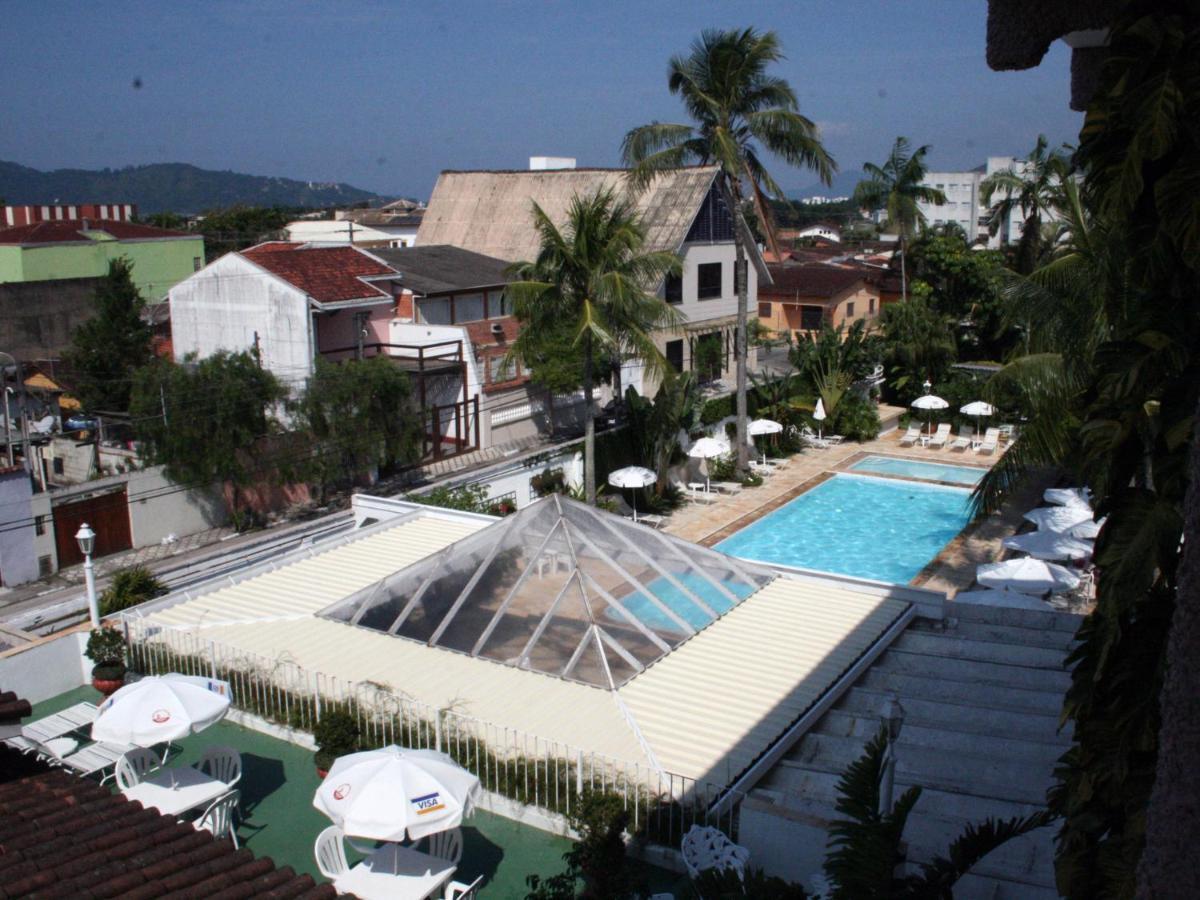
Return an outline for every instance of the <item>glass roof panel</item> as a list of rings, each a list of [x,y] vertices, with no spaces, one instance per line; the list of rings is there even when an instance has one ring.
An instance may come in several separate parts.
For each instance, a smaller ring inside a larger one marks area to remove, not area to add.
[[[620,685],[774,578],[772,571],[689,543],[554,494],[322,611],[323,616],[436,646],[610,689]]]

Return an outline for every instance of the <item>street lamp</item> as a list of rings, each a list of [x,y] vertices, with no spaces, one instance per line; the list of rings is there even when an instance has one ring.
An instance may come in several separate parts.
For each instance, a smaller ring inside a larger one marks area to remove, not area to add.
[[[885,728],[887,740],[882,766],[879,799],[879,815],[884,816],[892,811],[896,762],[895,753],[895,745],[904,722],[905,712],[897,697],[893,694],[886,701],[881,712],[881,722]]]
[[[930,394],[932,385],[928,377],[923,383],[923,388],[926,395]]]
[[[98,603],[95,586],[94,568],[92,561],[92,554],[94,550],[96,534],[85,521],[75,535],[80,550],[84,557],[84,565],[89,615],[92,628],[100,628],[100,620]]]

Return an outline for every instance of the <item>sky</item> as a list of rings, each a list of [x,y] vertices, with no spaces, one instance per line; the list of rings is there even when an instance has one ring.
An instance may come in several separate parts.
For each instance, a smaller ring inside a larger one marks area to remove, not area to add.
[[[1041,132],[1054,144],[1076,140],[1082,116],[1069,110],[1069,51],[1057,43],[1037,70],[992,73],[985,63],[986,0],[800,0],[756,3],[631,0],[597,2],[378,2],[374,0],[213,2],[24,3],[0,0],[6,33],[0,60],[0,158],[40,169],[111,167],[166,162],[315,181],[340,181],[383,194],[427,198],[442,169],[526,168],[530,155],[572,156],[582,165],[617,166],[621,139],[630,128],[653,121],[686,122],[681,105],[666,89],[667,64],[706,28],[752,27],[777,31],[787,58],[773,69],[793,85],[803,114],[820,124],[825,145],[843,171],[859,172],[864,160],[883,161],[898,134],[930,147],[931,170],[980,166],[988,155],[1026,155]],[[774,162],[775,179],[789,192],[813,184],[813,173]]]

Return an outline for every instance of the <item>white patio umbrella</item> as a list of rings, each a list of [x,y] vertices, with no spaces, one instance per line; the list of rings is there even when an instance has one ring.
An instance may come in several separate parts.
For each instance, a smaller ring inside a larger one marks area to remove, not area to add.
[[[1023,557],[977,566],[976,580],[986,587],[1011,590],[1032,594],[1056,593],[1074,589],[1079,583],[1079,577],[1062,566],[1029,557]]]
[[[961,407],[959,411],[964,415],[971,416],[976,419],[976,436],[978,436],[980,429],[980,418],[994,416],[994,409],[992,405],[980,400],[971,402]]]
[[[1076,538],[1088,540],[1096,538],[1103,522],[1093,521],[1094,512],[1088,507],[1070,505],[1068,506],[1042,507],[1031,510],[1024,514],[1025,519],[1035,524],[1040,531],[1048,531],[1064,533]]]
[[[229,683],[220,680],[171,673],[161,676],[149,676],[120,688],[101,704],[91,728],[92,740],[148,747],[180,739],[203,730],[221,720],[230,708],[231,698]]]
[[[1089,489],[1085,487],[1077,488],[1051,488],[1044,491],[1043,498],[1045,502],[1060,506],[1068,506],[1085,507],[1090,510],[1092,497]]]
[[[752,438],[758,436],[777,434],[783,432],[783,425],[776,421],[768,419],[755,419],[748,423],[747,430],[748,435]],[[766,455],[764,450],[763,457],[764,465],[766,459]],[[750,444],[753,446],[753,439]]]
[[[1092,543],[1073,537],[1068,534],[1054,531],[1038,531],[1012,536],[1003,540],[1001,545],[1006,548],[1024,552],[1035,558],[1045,560],[1078,560],[1091,558],[1094,548]]]
[[[408,749],[393,745],[379,749],[349,754],[336,760],[314,796],[313,806],[326,815],[348,835],[368,839],[395,842],[413,840],[458,827],[471,813],[482,792],[478,777],[461,767],[448,755],[434,750]]]
[[[1015,591],[991,589],[982,589],[973,591],[957,593],[952,602],[973,605],[983,605],[1047,611],[1052,609],[1046,602],[1037,597]]]
[[[917,398],[912,402],[911,406],[917,409],[929,411],[948,409],[949,403],[941,397],[931,394],[927,394]],[[929,432],[932,436],[932,416],[928,416]]]
[[[607,480],[610,485],[624,489],[640,489],[653,484],[657,481],[657,476],[654,471],[644,467],[634,466],[628,466],[610,472]],[[633,495],[633,520],[637,522],[637,515],[636,504],[637,496],[636,491]]]
[[[818,439],[821,439],[823,430],[821,424],[827,417],[822,398],[818,398],[816,406],[813,415],[814,420],[818,422]]]
[[[728,443],[714,438],[705,437],[696,441],[687,452],[689,457],[706,461],[710,459],[726,455],[731,451]],[[707,466],[705,470],[706,490],[708,492],[710,484]]]

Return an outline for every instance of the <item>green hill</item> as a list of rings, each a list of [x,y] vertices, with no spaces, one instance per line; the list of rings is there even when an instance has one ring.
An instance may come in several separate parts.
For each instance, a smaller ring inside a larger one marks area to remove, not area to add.
[[[382,199],[379,195],[344,184],[305,182],[290,179],[202,169],[186,163],[169,163],[100,170],[62,169],[45,172],[10,162],[0,161],[0,197],[9,204],[94,203],[134,203],[142,215],[165,211],[190,214],[214,208],[240,205],[321,208]]]

